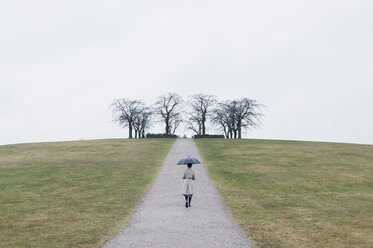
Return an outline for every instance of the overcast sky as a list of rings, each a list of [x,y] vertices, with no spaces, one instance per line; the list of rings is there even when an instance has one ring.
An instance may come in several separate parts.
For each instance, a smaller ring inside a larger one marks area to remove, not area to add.
[[[173,0],[165,1],[76,1],[4,1],[0,2],[0,144],[47,141],[127,137],[128,131],[112,123],[110,105],[114,98],[142,99],[149,104],[154,103],[157,96],[170,92],[176,92],[186,99],[190,94],[201,93],[216,95],[220,101],[244,97],[253,98],[265,105],[263,124],[260,129],[247,131],[245,137],[251,138],[329,141],[373,144],[373,0],[304,0],[184,1]],[[156,126],[151,131],[155,132],[162,131]]]

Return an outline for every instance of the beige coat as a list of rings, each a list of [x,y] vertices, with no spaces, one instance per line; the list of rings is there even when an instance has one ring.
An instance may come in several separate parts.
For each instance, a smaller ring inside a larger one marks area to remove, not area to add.
[[[195,179],[194,171],[191,169],[189,168],[184,171],[183,182],[181,193],[181,194],[186,195],[193,194],[194,192],[193,186],[193,182]]]

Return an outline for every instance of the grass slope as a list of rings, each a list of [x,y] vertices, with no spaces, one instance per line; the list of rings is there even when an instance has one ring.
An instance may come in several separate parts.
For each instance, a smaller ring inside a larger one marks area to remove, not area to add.
[[[117,232],[119,228],[125,224],[132,210],[154,178],[174,140],[168,139],[148,139],[146,140],[104,140],[29,144],[0,146],[0,247],[99,247]]]
[[[196,141],[209,172],[233,217],[250,238],[256,242],[256,247],[373,247],[373,146],[363,145],[288,141],[200,139]]]

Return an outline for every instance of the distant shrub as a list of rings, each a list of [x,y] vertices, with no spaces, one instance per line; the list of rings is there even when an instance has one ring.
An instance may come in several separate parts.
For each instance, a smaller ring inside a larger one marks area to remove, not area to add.
[[[212,135],[208,134],[207,134],[205,135],[194,135],[193,138],[225,138],[225,137],[224,135],[210,134]]]
[[[167,135],[163,133],[158,133],[154,134],[152,133],[148,133],[147,135],[146,133],[146,138],[178,138],[178,136],[176,135],[169,135],[165,136]]]

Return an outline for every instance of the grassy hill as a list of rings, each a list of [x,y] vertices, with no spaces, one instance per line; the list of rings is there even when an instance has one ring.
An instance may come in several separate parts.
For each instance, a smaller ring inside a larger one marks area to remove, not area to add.
[[[119,228],[125,224],[131,212],[154,178],[174,140],[170,139],[150,139],[148,140],[105,140],[28,144],[0,146],[0,247],[99,247],[117,232]]]
[[[232,216],[258,247],[373,247],[373,146],[345,144],[289,141],[201,139],[196,141],[206,165]],[[99,247],[125,225],[131,212],[150,185],[162,163],[174,140],[166,139],[150,139],[146,140],[107,140],[43,143],[0,146],[0,247]]]
[[[214,181],[234,219],[246,233],[250,237],[255,241],[257,247],[373,247],[373,146],[346,144],[307,142],[259,140],[234,140],[200,139],[196,142],[210,174]]]

